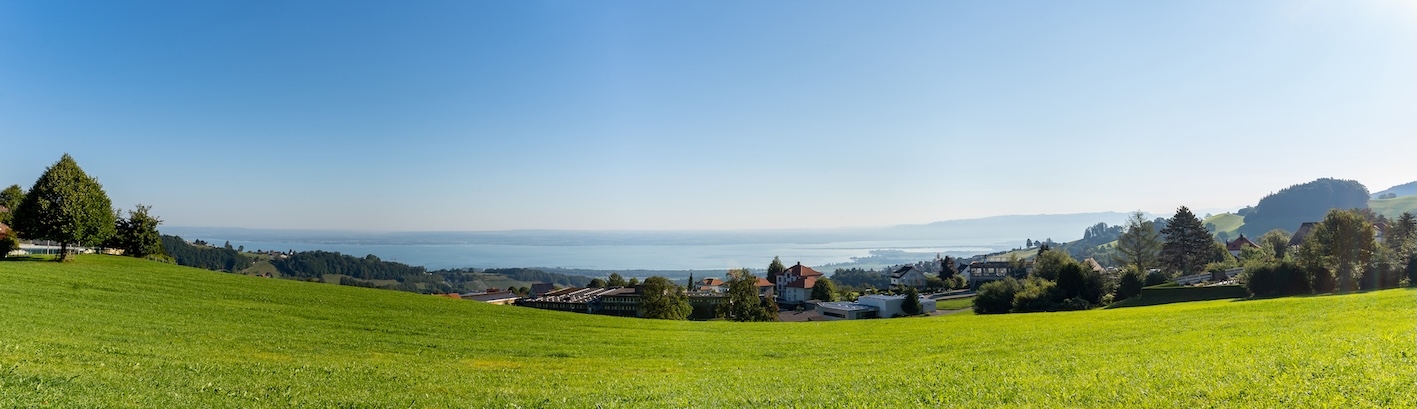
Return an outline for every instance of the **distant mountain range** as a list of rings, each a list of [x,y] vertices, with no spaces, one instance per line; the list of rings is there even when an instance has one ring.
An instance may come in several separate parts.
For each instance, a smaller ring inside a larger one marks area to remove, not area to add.
[[[1417,195],[1417,181],[1407,183],[1395,186],[1382,191],[1372,193],[1370,197],[1374,199],[1380,198],[1382,196],[1390,193],[1398,197],[1410,196]]]
[[[215,240],[380,245],[431,245],[476,244],[540,246],[618,245],[706,245],[772,243],[816,244],[859,241],[902,240],[929,240],[938,245],[973,245],[1023,242],[1027,239],[1065,241],[1081,237],[1084,228],[1099,222],[1118,224],[1125,219],[1127,213],[1113,212],[1066,214],[1016,215],[945,221],[926,224],[873,227],[759,230],[641,231],[523,230],[456,232],[385,232],[318,230],[289,230],[212,227],[161,227],[163,233],[192,238]]]

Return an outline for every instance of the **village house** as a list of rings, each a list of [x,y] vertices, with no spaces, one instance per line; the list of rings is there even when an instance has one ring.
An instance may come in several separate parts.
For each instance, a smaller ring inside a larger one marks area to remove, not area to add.
[[[890,275],[890,281],[892,286],[898,286],[921,287],[925,285],[926,279],[924,272],[912,265],[907,265],[898,269]]]
[[[1226,243],[1226,249],[1234,257],[1238,258],[1245,248],[1259,248],[1261,247],[1248,239],[1242,234],[1237,239]]]
[[[977,261],[970,263],[966,270],[970,287],[976,289],[983,284],[994,281],[1002,280],[1010,276],[1011,272],[1017,268],[1010,260],[992,257],[983,262]],[[1032,272],[1034,264],[1032,260],[1020,260],[1023,270],[1020,275],[1026,275]]]
[[[723,293],[727,291],[727,283],[720,279],[710,278],[706,278],[696,283],[695,288],[698,291],[704,292]]]
[[[780,306],[787,307],[800,305],[811,299],[811,291],[817,281],[823,274],[799,263],[788,268],[782,273],[778,275],[775,285],[778,296],[777,301]]]

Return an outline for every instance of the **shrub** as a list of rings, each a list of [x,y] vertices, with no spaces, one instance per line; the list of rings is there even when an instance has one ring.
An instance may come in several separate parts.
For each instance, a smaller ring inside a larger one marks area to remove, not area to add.
[[[19,243],[13,235],[10,235],[0,239],[0,258],[6,258],[10,252],[19,249]]]
[[[1066,299],[1059,306],[1059,310],[1088,310],[1093,305],[1087,300],[1080,297]]]
[[[1140,294],[1142,288],[1145,287],[1143,275],[1140,271],[1129,270],[1120,277],[1119,285],[1114,300],[1118,301],[1134,297]]]
[[[1053,311],[1058,310],[1062,292],[1055,282],[1034,277],[1027,281],[1021,290],[1016,293],[1013,300],[1012,312],[1030,312]]]
[[[1247,277],[1245,285],[1248,292],[1255,296],[1280,296],[1312,293],[1312,281],[1308,273],[1294,263],[1286,261],[1282,262],[1262,264],[1248,267],[1245,272]]]
[[[1409,257],[1406,266],[1406,274],[1409,285],[1417,285],[1417,255]]]
[[[1361,289],[1381,289],[1394,288],[1398,286],[1405,273],[1401,267],[1395,263],[1387,261],[1382,261],[1374,263],[1364,270],[1359,284]]]
[[[1328,293],[1337,290],[1337,283],[1335,275],[1329,270],[1323,267],[1314,266],[1306,269],[1305,273],[1310,279],[1312,291],[1316,293]]]
[[[1007,313],[1012,307],[1015,296],[1022,288],[1019,282],[1012,278],[987,283],[981,286],[973,302],[974,312],[978,314]]]
[[[1159,271],[1151,271],[1145,276],[1144,286],[1151,286],[1158,285],[1166,283],[1169,279],[1167,275]]]

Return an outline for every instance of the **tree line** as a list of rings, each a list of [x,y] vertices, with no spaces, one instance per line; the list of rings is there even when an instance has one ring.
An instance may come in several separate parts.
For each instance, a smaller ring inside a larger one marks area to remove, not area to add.
[[[248,268],[252,265],[252,260],[239,252],[229,248],[219,248],[189,244],[182,237],[169,235],[162,235],[160,239],[164,252],[173,259],[176,264],[216,271],[238,272]]]
[[[60,244],[59,262],[66,261],[71,244],[85,247],[118,249],[128,256],[170,261],[163,253],[163,245],[156,227],[163,222],[158,218],[149,214],[150,206],[138,204],[134,210],[126,212],[114,209],[101,184],[82,170],[70,155],[66,153],[40,176],[27,192],[18,185],[12,185],[0,192],[0,204],[8,210],[0,213],[0,222],[10,226],[15,233],[0,239],[0,258],[19,247],[17,238],[54,241]]]

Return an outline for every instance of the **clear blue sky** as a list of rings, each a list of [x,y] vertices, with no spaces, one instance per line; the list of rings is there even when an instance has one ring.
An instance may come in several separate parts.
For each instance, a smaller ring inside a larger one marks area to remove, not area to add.
[[[241,1],[0,1],[0,184],[28,186],[66,151],[103,184],[117,207],[146,203],[170,225],[375,230],[614,229],[718,229],[892,225],[995,215],[1142,210],[1167,214],[1181,204],[1203,209],[1242,206],[1283,187],[1321,177],[1356,179],[1374,190],[1417,179],[1417,2],[1369,0],[1031,2],[965,1],[836,2],[832,1],[287,2]]]

